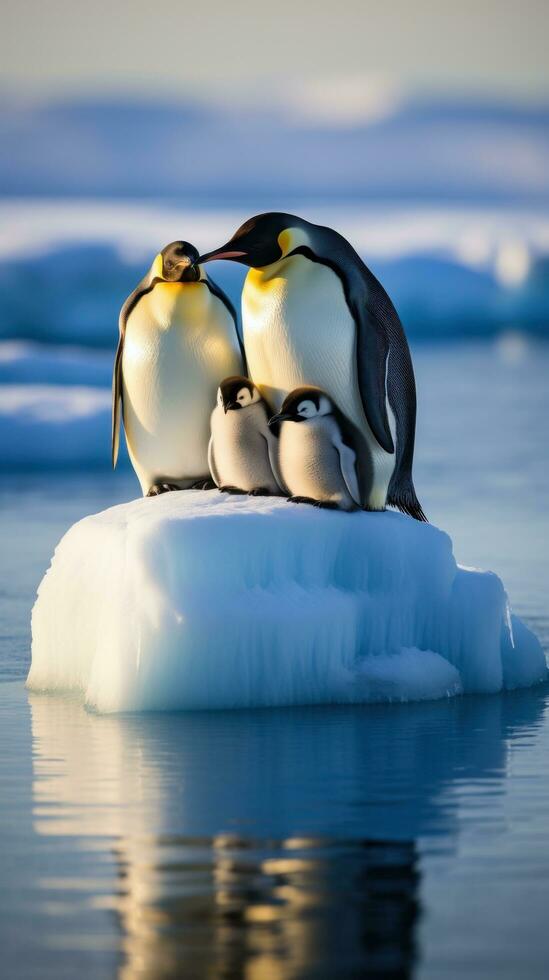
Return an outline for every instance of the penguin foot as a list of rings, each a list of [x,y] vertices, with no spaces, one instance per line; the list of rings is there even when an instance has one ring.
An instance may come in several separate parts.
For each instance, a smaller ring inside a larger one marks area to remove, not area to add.
[[[225,492],[230,494],[234,494],[245,495],[247,492],[237,487],[228,485],[223,486],[219,487],[220,492]]]
[[[297,503],[297,504],[302,503],[309,504],[315,506],[317,505],[317,501],[311,498],[304,496],[291,496],[287,498],[288,502]]]
[[[208,490],[215,489],[216,485],[213,480],[207,478],[203,478],[194,482],[189,488],[195,490]]]
[[[151,486],[146,496],[151,497],[163,494],[167,492],[177,491],[181,488],[176,485],[171,483],[163,483],[161,484],[155,484]]]
[[[313,505],[318,508],[336,510],[338,509],[338,504],[333,501],[324,501],[316,500]]]
[[[264,487],[256,487],[249,491],[248,490],[248,495],[253,496],[269,496],[270,494],[268,489]]]

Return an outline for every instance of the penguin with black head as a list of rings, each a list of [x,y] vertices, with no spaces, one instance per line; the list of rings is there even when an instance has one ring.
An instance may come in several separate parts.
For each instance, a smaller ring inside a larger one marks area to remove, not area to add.
[[[358,433],[357,460],[361,506],[368,510],[383,510],[388,503],[420,520],[426,520],[415,491],[412,476],[416,415],[416,392],[412,360],[404,331],[390,297],[347,240],[337,232],[287,213],[273,212],[259,215],[246,222],[226,244],[200,257],[201,263],[223,258],[250,266],[242,294],[243,339],[249,372],[265,399],[279,411],[287,394],[304,385],[317,386],[329,396]]]
[[[212,485],[208,465],[209,422],[219,380],[228,374],[243,374],[244,360],[236,325],[236,314],[228,298],[208,277],[198,261],[198,250],[186,241],[176,241],[165,247],[155,258],[149,271],[123,305],[119,322],[119,341],[113,375],[112,463],[115,467],[118,455],[120,422],[123,417],[129,455],[145,495],[153,496],[167,491]]]
[[[356,435],[352,427],[334,402],[326,393],[315,387],[304,386],[290,393],[283,402],[280,412],[270,419],[269,426],[280,425],[278,461],[281,477],[290,494],[288,499],[295,503],[308,503],[320,507],[350,511],[360,507],[360,496],[357,466]]]
[[[256,386],[248,378],[237,376],[224,379],[218,388],[217,403],[211,417],[211,437],[209,447],[209,464],[212,478],[220,490],[231,493],[245,493],[255,496],[280,494],[282,485],[280,481],[277,456],[277,439],[269,427],[268,421],[270,413]]]

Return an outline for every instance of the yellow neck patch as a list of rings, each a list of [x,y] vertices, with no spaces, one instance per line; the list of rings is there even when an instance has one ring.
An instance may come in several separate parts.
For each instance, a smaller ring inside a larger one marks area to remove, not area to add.
[[[163,279],[163,261],[161,253],[158,253],[153,262],[151,268],[151,279],[158,278]]]
[[[285,257],[290,254],[293,250],[301,246],[309,244],[309,239],[305,231],[300,228],[287,228],[280,233],[277,240],[282,253],[281,257]]]

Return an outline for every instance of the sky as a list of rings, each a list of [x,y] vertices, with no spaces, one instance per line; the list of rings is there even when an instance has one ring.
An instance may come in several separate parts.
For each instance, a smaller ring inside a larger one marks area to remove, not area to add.
[[[83,94],[219,101],[237,99],[257,103],[264,99],[297,99],[314,113],[322,113],[322,106],[338,105],[352,117],[354,102],[369,103],[373,114],[397,93],[466,94],[540,102],[549,101],[547,38],[549,34],[549,0],[385,0],[279,0],[272,4],[242,0],[155,4],[148,0],[19,0],[4,5],[0,46],[0,92],[37,99]]]

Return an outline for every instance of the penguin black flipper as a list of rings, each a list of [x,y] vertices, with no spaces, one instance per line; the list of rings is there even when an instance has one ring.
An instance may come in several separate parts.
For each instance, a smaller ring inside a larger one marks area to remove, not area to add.
[[[395,449],[390,429],[386,401],[386,386],[387,364],[389,352],[389,343],[387,335],[379,322],[364,304],[354,304],[351,308],[357,327],[357,363],[359,388],[366,417],[373,434],[380,445],[387,453],[394,453]]]
[[[367,304],[370,320],[375,322],[386,337],[388,349],[388,357],[386,373],[386,396],[394,415],[396,428],[396,460],[387,495],[387,503],[419,521],[428,521],[416,494],[412,477],[412,469],[415,440],[416,412],[416,386],[411,356],[406,336],[399,317],[386,291],[364,263],[359,260],[364,269],[367,291]]]
[[[412,476],[412,470],[415,440],[416,408],[416,387],[411,357],[407,341],[399,320],[395,312],[396,322],[392,328],[399,331],[397,344],[391,343],[387,381],[387,396],[395,417],[396,425],[396,462],[388,488],[387,503],[422,523],[428,520],[417,497]]]
[[[120,423],[122,411],[122,360],[124,341],[124,335],[120,333],[115,359],[113,372],[112,391],[112,426],[111,457],[113,470],[116,466],[119,452],[120,430]]]

